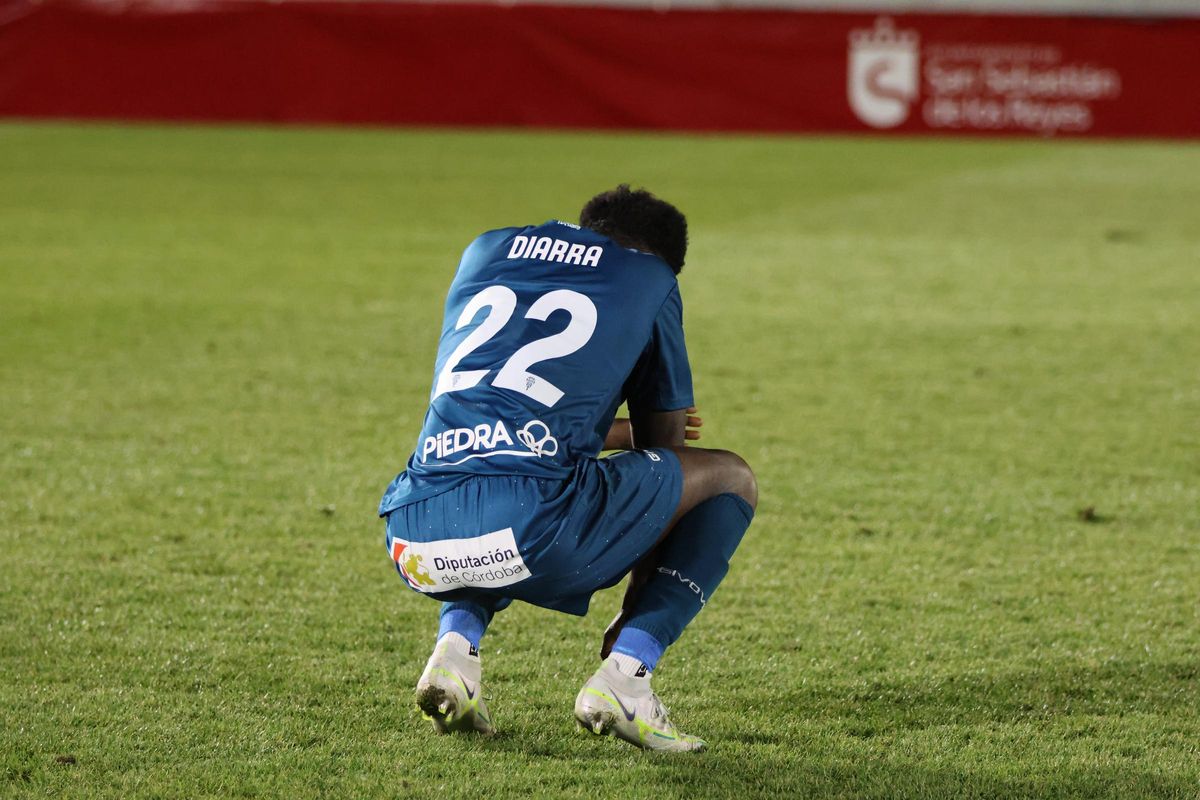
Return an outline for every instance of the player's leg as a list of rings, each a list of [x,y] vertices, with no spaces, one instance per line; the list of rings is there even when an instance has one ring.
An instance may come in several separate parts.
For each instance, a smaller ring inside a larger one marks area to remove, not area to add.
[[[494,728],[481,691],[482,671],[478,645],[494,615],[512,600],[466,585],[458,576],[447,573],[445,562],[461,549],[469,557],[473,547],[487,548],[478,534],[511,524],[506,515],[501,521],[487,518],[491,511],[504,515],[506,507],[499,497],[480,498],[487,493],[484,486],[458,488],[393,510],[387,517],[386,544],[397,571],[411,590],[442,602],[437,642],[415,689],[416,705],[438,732],[494,732]],[[443,589],[459,584],[462,588]]]
[[[758,501],[757,480],[751,468],[743,458],[730,451],[692,447],[671,448],[679,461],[683,476],[683,485],[679,505],[672,523],[678,522],[681,517],[706,500],[724,494],[733,494],[744,500],[754,511]]]
[[[431,721],[438,733],[469,732],[494,733],[494,727],[481,691],[482,667],[479,652],[480,642],[494,614],[509,604],[510,600],[480,593],[473,597],[466,597],[442,604],[437,642],[416,687],[416,701],[424,716]]]
[[[627,613],[611,654],[578,694],[575,712],[579,723],[596,734],[611,733],[641,747],[659,750],[694,751],[705,749],[705,742],[676,730],[650,684],[651,674],[664,649],[676,640],[684,627],[699,612],[728,570],[728,562],[752,519],[758,491],[752,472],[741,458],[725,451],[682,448],[672,451],[680,468],[682,484],[675,513],[662,531],[657,545],[637,568],[639,584],[627,595]]]
[[[439,617],[438,643],[449,637],[448,641],[452,641],[466,649],[478,650],[482,639],[495,614],[510,603],[510,600],[481,594],[479,597],[443,602]]]
[[[658,545],[632,570],[620,613],[606,631],[601,645],[601,659],[608,657],[621,631],[632,616],[641,589],[652,576],[657,575],[668,539],[672,538],[680,522],[698,507],[724,495],[732,495],[729,499],[714,502],[692,515],[682,527],[676,548],[686,549],[704,545],[706,540],[714,536],[731,555],[749,523],[758,500],[757,482],[751,468],[740,456],[728,451],[689,447],[673,449],[679,461],[683,476],[683,485],[678,506],[669,526],[663,531]],[[677,571],[682,565],[663,565]],[[749,509],[749,516],[744,506],[734,498],[739,498]],[[728,566],[726,557],[722,578]],[[736,509],[731,515],[730,506]]]

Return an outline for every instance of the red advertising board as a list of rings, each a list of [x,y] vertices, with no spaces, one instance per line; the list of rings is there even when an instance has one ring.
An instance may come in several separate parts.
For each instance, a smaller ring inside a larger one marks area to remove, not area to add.
[[[954,133],[1200,137],[1200,19],[938,14],[885,15],[768,10],[655,10],[628,8],[233,0],[99,0],[0,0],[0,116],[694,130],[713,131]]]

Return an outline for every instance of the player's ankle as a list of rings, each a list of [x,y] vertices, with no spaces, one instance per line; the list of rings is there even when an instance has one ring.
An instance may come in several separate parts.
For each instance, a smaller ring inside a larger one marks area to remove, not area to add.
[[[626,625],[619,633],[613,646],[610,658],[619,659],[615,662],[622,673],[634,677],[648,676],[655,668],[665,648],[664,644],[649,632]]]
[[[440,636],[437,642],[438,648],[447,647],[456,653],[474,658],[479,658],[478,648],[464,635],[456,631],[448,631]]]
[[[612,652],[609,657],[619,672],[626,676],[634,678],[644,678],[648,680],[652,674],[652,669],[639,659],[626,653],[616,652]]]

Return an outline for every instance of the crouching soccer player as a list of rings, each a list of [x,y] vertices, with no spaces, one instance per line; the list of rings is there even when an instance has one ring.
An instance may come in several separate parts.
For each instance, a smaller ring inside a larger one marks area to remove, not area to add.
[[[515,600],[583,616],[593,593],[631,576],[621,612],[603,637],[600,667],[579,692],[574,712],[581,727],[653,750],[701,751],[705,742],[677,730],[649,684],[658,660],[712,596],[753,516],[758,488],[748,464],[730,452],[685,446],[693,397],[676,276],[685,262],[687,222],[678,209],[648,193],[622,185],[587,202],[576,225],[562,221],[486,232],[468,246],[449,289],[429,406],[414,454],[383,496],[379,511],[386,519],[386,543],[397,570],[410,588],[442,602],[438,643],[417,685],[416,702],[438,731],[494,731],[481,691],[480,642],[494,615]],[[613,419],[623,400],[629,405],[629,422]],[[624,449],[619,455],[599,459],[601,449]]]

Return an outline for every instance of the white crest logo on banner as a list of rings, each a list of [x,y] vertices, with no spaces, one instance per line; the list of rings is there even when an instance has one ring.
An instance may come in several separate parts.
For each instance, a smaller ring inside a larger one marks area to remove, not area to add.
[[[879,17],[873,29],[852,30],[849,37],[848,82],[848,97],[851,107],[860,120],[874,128],[890,128],[901,124],[907,119],[912,102],[917,98],[919,85],[918,62],[918,34],[912,30],[897,31],[889,17]]]

